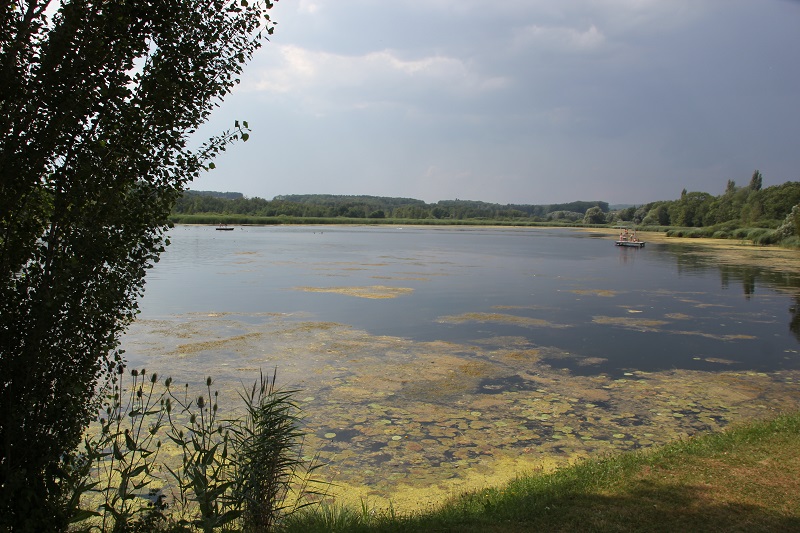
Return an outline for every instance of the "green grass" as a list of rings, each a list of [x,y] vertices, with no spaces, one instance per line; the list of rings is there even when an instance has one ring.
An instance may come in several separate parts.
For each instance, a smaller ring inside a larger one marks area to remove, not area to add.
[[[365,225],[434,226],[480,226],[606,228],[612,227],[616,224],[585,224],[581,222],[549,221],[535,221],[516,219],[505,220],[473,219],[456,220],[450,219],[403,219],[389,218],[379,219],[334,217],[259,216],[205,213],[189,215],[171,215],[170,220],[173,224],[238,225]],[[735,223],[725,223],[716,226],[700,227],[638,226],[636,231],[645,232],[658,232],[673,237],[731,239],[751,242],[757,245],[768,245],[777,244],[783,247],[800,248],[800,238],[795,235],[781,241],[776,229],[764,228],[736,227]]]
[[[365,505],[360,509],[318,506],[292,517],[285,525],[286,530],[307,533],[319,531],[375,532],[446,531],[471,532],[562,531],[632,532],[691,531],[740,531],[745,532],[800,531],[800,412],[735,427],[724,432],[697,437],[642,452],[633,452],[586,461],[546,474],[525,475],[501,487],[466,493],[431,509],[408,514],[372,509]]]

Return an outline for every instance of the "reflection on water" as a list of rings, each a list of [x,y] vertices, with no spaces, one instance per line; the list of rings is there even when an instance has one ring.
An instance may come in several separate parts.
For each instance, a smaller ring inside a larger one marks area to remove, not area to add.
[[[209,227],[176,227],[172,245],[149,279],[141,316],[124,340],[130,362],[190,383],[214,375],[222,395],[234,405],[237,388],[256,379],[259,369],[278,366],[280,382],[303,389],[299,397],[307,415],[309,445],[329,463],[328,473],[351,494],[394,499],[397,506],[414,506],[455,490],[510,478],[519,470],[546,466],[610,450],[635,448],[725,426],[729,422],[799,407],[798,276],[789,270],[744,264],[741,258],[709,255],[695,247],[649,243],[646,249],[616,248],[608,237],[566,230],[423,228],[248,228],[219,235]]]

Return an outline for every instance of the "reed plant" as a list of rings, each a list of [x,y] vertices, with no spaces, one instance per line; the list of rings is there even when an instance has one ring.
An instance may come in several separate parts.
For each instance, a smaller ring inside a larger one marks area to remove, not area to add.
[[[281,391],[276,388],[276,374],[266,380],[262,372],[259,382],[241,396],[246,408],[245,417],[232,424],[234,456],[233,461],[234,499],[240,504],[242,531],[249,533],[261,533],[273,530],[280,518],[290,515],[315,502],[307,496],[322,496],[324,485],[313,479],[311,473],[322,465],[314,460],[310,465],[303,460],[303,434],[299,428],[298,409],[292,398],[297,391],[291,390]],[[294,494],[302,494],[303,498],[289,498]],[[295,480],[300,480],[300,486],[294,486]]]

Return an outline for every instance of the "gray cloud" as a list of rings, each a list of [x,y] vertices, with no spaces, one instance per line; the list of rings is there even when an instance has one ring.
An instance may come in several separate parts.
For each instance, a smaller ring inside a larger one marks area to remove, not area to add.
[[[277,32],[247,69],[243,81],[202,132],[207,135],[238,119],[247,118],[254,130],[250,141],[227,152],[218,162],[218,169],[196,182],[195,188],[238,190],[252,196],[317,192],[418,197],[430,201],[459,197],[499,202],[544,203],[589,199],[636,203],[677,197],[682,188],[720,193],[728,178],[743,182],[759,167],[769,184],[798,179],[799,154],[794,145],[800,136],[800,73],[796,67],[796,52],[800,47],[798,2],[736,0],[697,2],[678,0],[589,0],[556,3],[542,0],[479,2],[471,0],[412,0],[389,2],[375,0],[304,0],[276,5]]]

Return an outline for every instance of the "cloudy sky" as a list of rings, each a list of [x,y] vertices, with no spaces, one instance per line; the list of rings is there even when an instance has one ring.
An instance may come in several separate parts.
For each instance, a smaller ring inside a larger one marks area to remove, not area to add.
[[[239,143],[216,161],[217,167],[194,183],[193,189],[233,191],[269,199],[280,194],[358,194],[417,198],[430,202],[457,198],[502,203],[548,204],[584,199],[636,204],[679,197],[682,188],[721,194],[729,178],[744,186],[756,168],[764,174],[764,186],[800,179],[800,0],[280,0],[271,13],[278,24],[275,33],[247,67],[241,83],[202,131],[206,136],[232,125],[234,119],[247,120],[253,131],[248,143]]]

